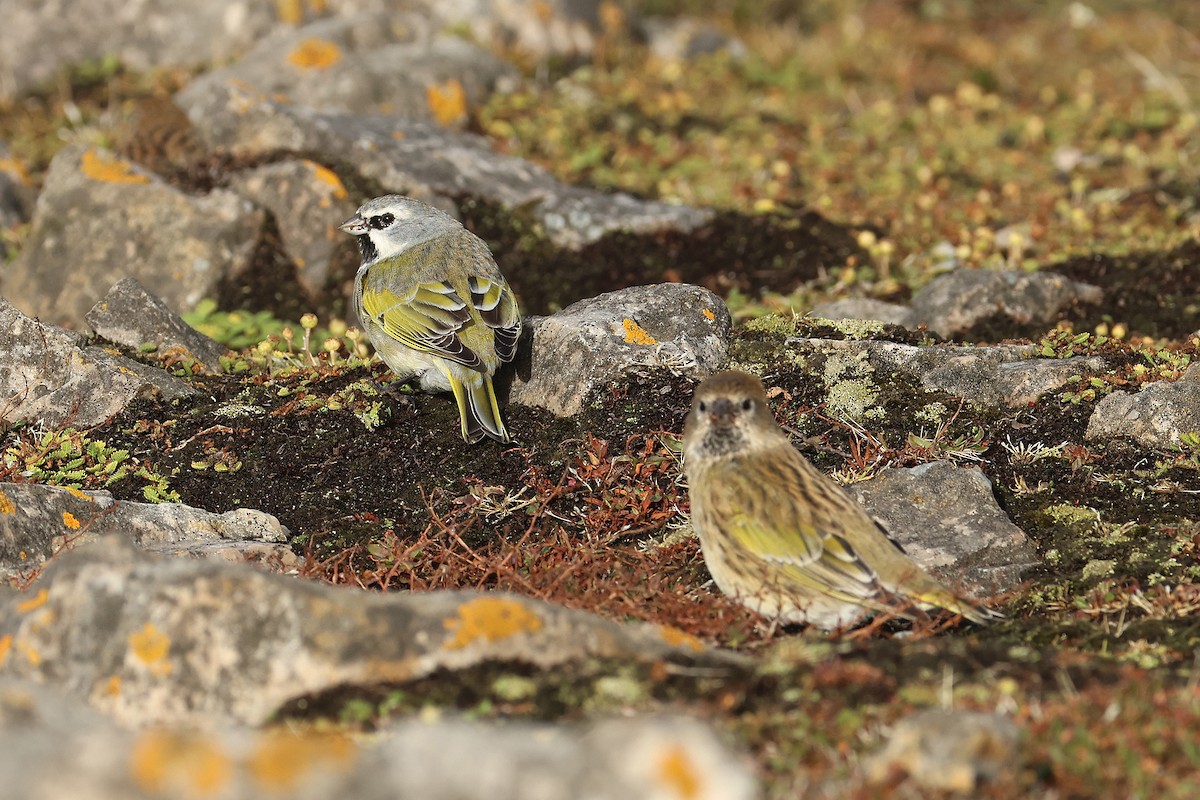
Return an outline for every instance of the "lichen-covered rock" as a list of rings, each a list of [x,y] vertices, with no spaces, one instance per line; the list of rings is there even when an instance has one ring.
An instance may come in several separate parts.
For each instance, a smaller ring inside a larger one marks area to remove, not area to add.
[[[912,310],[908,307],[871,298],[848,298],[820,303],[813,307],[809,313],[813,317],[834,320],[848,319],[863,320],[873,320],[908,327],[915,327]]]
[[[491,661],[523,663],[540,668],[559,667],[582,659],[599,658],[733,667],[741,658],[709,649],[679,631],[646,625],[625,625],[513,594],[454,591],[382,596],[293,579],[242,565],[199,560],[163,559],[136,550],[120,536],[111,536],[58,557],[23,595],[8,598],[0,615],[0,638],[10,643],[0,673],[64,687],[126,723],[235,721],[258,725],[289,700],[338,687],[404,683],[444,670],[462,669]]]
[[[311,297],[320,297],[327,292],[331,265],[339,248],[354,250],[352,240],[336,228],[353,214],[357,206],[335,173],[323,166],[307,159],[291,159],[265,165],[237,173],[230,182],[230,189],[269,210],[274,216],[284,250],[296,265],[297,277],[305,294]]]
[[[203,91],[207,84],[227,85],[233,82],[282,101],[324,111],[354,114],[393,114],[399,117],[460,125],[467,120],[469,107],[481,106],[502,76],[516,77],[514,70],[463,38],[442,33],[426,15],[391,12],[325,19],[294,29],[283,27],[264,39],[235,63],[197,78],[187,92]]]
[[[961,269],[935,278],[913,296],[911,303],[913,323],[926,323],[929,329],[947,338],[967,334],[979,324],[992,321],[999,317],[1015,328],[1050,327],[1059,319],[1064,309],[1076,304],[1098,303],[1102,298],[1102,291],[1097,287],[1077,282],[1052,273],[1031,273],[1003,270]]]
[[[227,558],[240,553],[260,558],[272,556],[281,561],[295,562],[286,544],[290,535],[275,517],[260,511],[241,508],[221,515],[177,503],[150,504],[123,501],[118,504],[107,491],[88,491],[29,483],[22,484],[0,483],[0,575],[36,568],[61,549],[77,547],[107,535],[121,536],[140,548],[165,554]]]
[[[865,765],[867,777],[874,783],[890,783],[898,776],[907,776],[919,786],[926,789],[967,794],[975,791],[980,783],[996,779],[1003,771],[1017,769],[1017,749],[1020,739],[1020,730],[1010,718],[998,714],[973,711],[932,709],[913,714],[896,724],[883,751],[870,758]]]
[[[1115,392],[1100,400],[1089,419],[1085,436],[1090,439],[1108,439],[1126,436],[1144,446],[1154,448],[1169,448],[1178,445],[1180,434],[1200,431],[1200,380],[1181,380],[1173,383],[1162,381],[1151,383],[1135,393]]]
[[[181,725],[164,725],[130,731],[53,689],[24,681],[0,680],[0,770],[6,777],[4,796],[28,800],[154,800],[162,797],[302,800],[352,796],[364,800],[544,800],[655,798],[691,798],[695,800],[749,800],[758,796],[756,781],[747,768],[700,721],[671,717],[605,721],[586,726],[464,721],[404,721],[373,736],[369,747],[342,733],[276,727],[260,730],[219,726],[202,729]],[[69,766],[63,764],[63,752],[72,754]]]
[[[636,369],[664,368],[680,374],[703,376],[720,368],[725,362],[731,319],[723,300],[704,288],[683,284],[660,284],[625,289],[580,301],[550,316],[531,320],[532,346],[529,364],[519,365],[510,396],[512,402],[544,408],[562,417],[577,414],[590,392]]]
[[[190,310],[204,297],[214,296],[222,282],[234,280],[247,270],[264,221],[264,213],[247,200],[223,189],[201,196],[186,195],[143,168],[94,147],[71,145],[58,152],[52,162],[34,212],[31,230],[18,260],[4,272],[4,295],[28,313],[51,322],[81,325],[87,312],[115,282],[131,275],[177,310]]]
[[[961,592],[982,599],[1011,590],[1020,584],[1022,573],[1040,563],[1026,534],[1010,520],[995,500],[991,482],[978,467],[962,467],[941,460],[909,468],[885,468],[874,479],[850,487],[870,513],[878,519],[915,562]]]
[[[221,374],[220,358],[228,352],[227,348],[191,327],[160,298],[149,293],[136,278],[130,277],[118,282],[86,315],[86,321],[97,335],[109,341],[135,350],[146,344],[152,344],[159,355],[177,355],[182,358],[193,358],[206,374]]]
[[[158,396],[174,399],[194,393],[187,384],[159,370],[98,348],[84,346],[84,337],[73,332],[40,323],[25,315],[0,296],[0,420],[37,422],[48,427],[67,425],[82,427],[98,425],[121,411],[135,398]]]
[[[713,211],[637,199],[624,193],[603,193],[559,183],[544,169],[518,158],[497,154],[483,137],[450,131],[438,125],[394,117],[369,117],[328,113],[278,102],[260,93],[223,83],[190,85],[176,97],[207,146],[250,157],[282,152],[305,153],[326,163],[342,163],[389,192],[415,196],[437,204],[437,199],[464,196],[479,197],[508,208],[527,208],[554,244],[576,250],[611,232],[655,233],[667,230],[692,231],[712,219]]]

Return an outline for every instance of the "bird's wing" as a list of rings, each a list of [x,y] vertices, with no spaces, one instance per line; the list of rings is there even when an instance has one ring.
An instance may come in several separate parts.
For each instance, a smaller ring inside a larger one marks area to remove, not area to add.
[[[469,367],[477,367],[480,363],[479,356],[462,342],[459,333],[472,317],[467,305],[448,281],[432,281],[419,283],[403,294],[373,282],[368,271],[362,291],[362,306],[367,315],[391,337],[416,350],[446,358]]]
[[[484,323],[494,331],[494,344],[497,355],[501,362],[510,362],[514,357],[522,325],[522,321],[513,292],[505,280],[500,277],[495,278],[473,275],[468,278],[468,286],[472,304],[479,313]]]
[[[813,481],[829,482],[828,478],[808,466],[790,458],[762,459],[758,464],[775,464],[767,476],[754,469],[731,469],[725,480],[717,482],[729,508],[737,510],[732,516],[730,531],[744,548],[772,565],[775,570],[787,579],[842,600],[858,602],[878,596],[881,590],[877,574],[863,559],[840,530],[859,521],[853,509],[845,509],[842,504],[847,500],[835,485],[831,496],[812,491]],[[805,476],[805,467],[814,474]]]

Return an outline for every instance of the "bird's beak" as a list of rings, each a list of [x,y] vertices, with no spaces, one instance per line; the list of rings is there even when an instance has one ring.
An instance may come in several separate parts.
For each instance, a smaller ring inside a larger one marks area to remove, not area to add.
[[[356,236],[366,234],[368,229],[366,221],[357,213],[340,225],[339,229],[349,234]]]
[[[710,423],[716,425],[727,425],[731,423],[734,415],[734,405],[728,398],[721,398],[714,401],[711,406],[709,412]]]

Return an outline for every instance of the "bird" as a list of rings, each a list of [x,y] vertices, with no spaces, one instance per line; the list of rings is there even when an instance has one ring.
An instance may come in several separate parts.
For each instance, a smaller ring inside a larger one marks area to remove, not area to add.
[[[772,416],[761,380],[741,371],[721,371],[707,378],[696,388],[684,428],[683,449],[693,525],[698,535],[704,560],[718,588],[755,612],[780,622],[812,625],[829,630],[851,627],[872,613],[888,611],[911,617],[911,608],[941,607],[980,624],[1004,615],[960,597],[914,563],[880,525],[845,490],[815,468],[793,445]]]
[[[471,444],[485,437],[504,443],[512,441],[501,415],[492,377],[501,364],[513,361],[522,329],[522,319],[514,293],[500,271],[487,245],[449,214],[411,197],[387,194],[365,202],[339,229],[356,237],[362,260],[355,277],[353,302],[362,325],[378,355],[400,380],[415,382],[424,392],[452,392],[459,412],[462,438]]]

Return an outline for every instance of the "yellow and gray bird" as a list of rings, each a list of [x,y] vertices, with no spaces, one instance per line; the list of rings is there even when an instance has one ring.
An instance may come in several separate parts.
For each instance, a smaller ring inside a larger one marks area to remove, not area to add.
[[[914,563],[845,490],[812,466],[793,446],[772,415],[761,380],[745,373],[729,370],[709,377],[696,389],[684,432],[684,465],[689,484],[692,518],[709,571],[720,590],[765,617],[829,629],[851,626],[872,612],[891,611],[905,615],[905,607],[940,607],[981,623],[1003,615],[959,597]]]
[[[469,443],[487,436],[502,442],[511,441],[500,412],[492,378],[500,364],[513,360],[523,324],[513,292],[499,270],[486,244],[449,215],[416,199],[389,194],[366,202],[340,229],[356,237],[362,258],[355,280],[354,306],[376,352],[399,379],[416,382],[425,392],[452,392],[459,410],[462,436]]]

